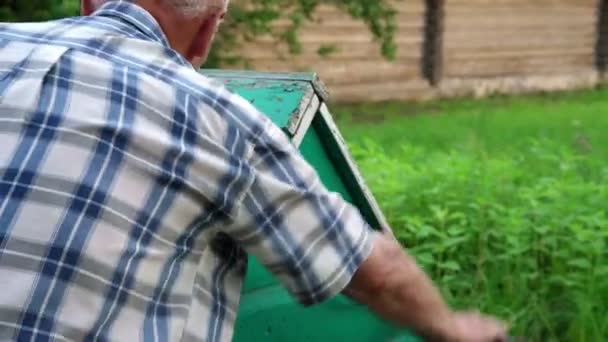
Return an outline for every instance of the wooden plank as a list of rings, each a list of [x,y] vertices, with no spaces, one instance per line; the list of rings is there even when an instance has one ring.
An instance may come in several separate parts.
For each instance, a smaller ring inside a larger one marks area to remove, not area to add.
[[[446,38],[456,39],[465,41],[468,40],[478,40],[487,39],[491,37],[503,37],[513,39],[529,38],[531,36],[556,37],[553,39],[557,39],[556,35],[563,35],[564,39],[577,39],[578,37],[591,36],[595,35],[596,30],[593,26],[589,27],[566,28],[556,27],[558,28],[550,27],[529,28],[513,26],[515,27],[501,29],[499,28],[480,31],[474,28],[463,30],[452,30],[450,26],[446,26]]]
[[[394,1],[389,4],[398,12],[401,13],[420,13],[424,12],[425,7],[424,0],[410,0],[406,1],[400,0],[402,1]],[[322,15],[336,14],[341,15],[345,13],[344,10],[335,6],[327,5],[321,5],[316,9],[315,14]]]
[[[306,22],[303,27],[320,26],[331,28],[332,27],[362,27],[366,26],[364,22],[353,18],[346,13],[342,13],[342,15],[321,15],[314,16],[312,22]],[[423,20],[422,13],[397,13],[395,19],[398,26],[403,27],[411,26],[418,27],[423,25]],[[293,22],[287,18],[282,18],[273,22],[273,26],[278,28],[289,27]]]
[[[415,61],[409,64],[403,63],[392,63],[385,61],[364,60],[354,61],[347,63],[328,62],[307,64],[290,61],[277,61],[273,60],[263,61],[258,60],[251,63],[252,67],[256,70],[261,71],[313,71],[318,73],[326,84],[338,84],[356,82],[367,82],[384,80],[388,81],[414,79],[421,79],[421,74],[419,68],[419,64]]]
[[[417,11],[422,12],[424,9],[424,5],[423,0],[410,0],[406,1],[400,0],[393,0],[388,2],[392,7],[398,11]],[[323,14],[328,13],[344,13],[343,9],[326,3],[320,3],[315,10],[315,12]],[[232,3],[246,9],[258,9],[262,6],[257,5],[260,3],[253,2],[250,0],[232,0]]]
[[[495,39],[475,40],[463,40],[459,41],[452,39],[449,44],[445,44],[446,51],[456,51],[461,52],[472,51],[506,51],[541,48],[574,48],[593,47],[596,41],[596,34],[590,34],[581,37],[579,36],[568,37],[552,36],[516,35],[505,37],[495,37]]]
[[[557,56],[550,58],[515,58],[503,60],[478,60],[462,61],[458,63],[448,63],[446,66],[446,75],[452,77],[485,77],[508,76],[520,75],[522,76],[557,72],[562,73],[583,68],[589,69],[593,67],[593,56]]]
[[[498,48],[503,47],[507,49],[520,46],[526,47],[558,46],[567,44],[574,48],[584,46],[593,46],[588,42],[596,40],[596,33],[589,33],[582,35],[576,34],[570,35],[564,34],[560,40],[560,35],[534,35],[534,33],[525,34],[525,32],[519,33],[514,32],[513,34],[507,35],[478,34],[472,33],[467,40],[466,35],[458,36],[451,35],[446,33],[444,47],[449,50],[465,50],[469,49],[476,50],[486,48]]]
[[[303,50],[300,54],[294,55],[290,53],[286,44],[279,44],[271,42],[253,42],[243,44],[240,48],[244,51],[243,55],[252,60],[259,59],[288,59],[322,61],[332,61],[337,60],[344,61],[364,59],[373,59],[382,60],[381,49],[379,43],[359,43],[337,42],[329,44],[319,43],[309,43],[303,46]],[[419,60],[422,56],[422,52],[420,48],[417,44],[398,44],[397,49],[396,60],[407,60],[414,59]],[[321,48],[333,48],[332,52],[322,56],[318,53]]]
[[[351,36],[365,37],[371,40],[373,37],[368,28],[362,25],[355,27],[334,27],[330,28],[320,25],[315,25],[317,26],[302,28],[299,32],[299,41],[314,41],[318,39],[332,39],[337,42],[339,42]],[[423,25],[418,26],[401,26],[396,29],[396,37],[417,37],[423,34]]]
[[[367,33],[366,34],[336,35],[330,34],[310,36],[311,35],[302,35],[299,39],[300,43],[304,44],[315,43],[319,43],[330,44],[339,41],[349,43],[371,43],[375,42],[375,38],[371,34]],[[395,43],[400,44],[421,44],[423,39],[421,31],[419,35],[399,35],[395,37]],[[261,36],[255,39],[258,41],[271,42],[276,42],[275,37],[268,36]]]
[[[458,8],[511,8],[515,7],[524,9],[527,8],[547,8],[547,9],[563,7],[578,8],[593,8],[597,5],[595,0],[450,0],[447,4],[448,6]]]
[[[595,0],[450,0],[448,4],[451,5],[473,5],[496,6],[506,6],[504,5],[513,6],[560,6],[558,5],[567,6],[592,6],[595,4]]]
[[[571,11],[575,14],[587,13],[588,11],[592,11],[596,8],[596,4],[586,5],[578,5],[572,4],[555,6],[540,4],[536,4],[533,0],[526,4],[508,5],[501,6],[481,4],[457,5],[448,1],[446,9],[452,13],[458,15],[477,15],[490,12],[495,13],[509,13],[514,14],[519,12],[524,13],[533,13],[534,11],[541,16],[546,13],[555,14],[560,12]]]
[[[453,16],[446,18],[445,25],[453,30],[460,31],[480,29],[485,29],[499,31],[507,30],[515,28],[533,30],[531,29],[554,28],[564,30],[570,28],[579,29],[592,27],[596,24],[595,11],[590,11],[583,15],[574,17],[570,14],[551,16],[540,16],[525,18],[511,18],[507,16],[501,16],[496,13],[488,13],[482,16]]]
[[[492,51],[486,50],[473,50],[461,51],[447,50],[446,55],[451,63],[459,63],[460,61],[473,60],[505,60],[513,58],[547,58],[565,56],[593,56],[594,50],[592,46],[585,47],[576,49],[572,48],[553,49],[549,47],[540,49],[530,49],[496,50]]]
[[[331,86],[334,85],[380,81],[386,82],[412,80],[421,78],[421,74],[417,65],[390,65],[386,64],[382,65],[361,65],[365,63],[357,63],[359,64],[342,65],[342,66],[327,64],[320,64],[315,67],[315,70],[326,83]]]
[[[406,100],[430,98],[433,94],[432,88],[425,81],[419,80],[414,81],[398,82],[379,82],[355,84],[347,84],[331,88],[331,93],[332,99],[343,102],[358,102],[364,99],[369,102],[392,100]]]
[[[367,26],[364,22],[349,17],[328,19],[324,17],[310,22],[306,22],[302,27],[300,31],[304,34],[312,30],[322,28],[334,30],[334,29],[369,30]],[[400,17],[396,18],[397,22],[397,30],[419,29],[424,25],[420,14],[414,14],[406,17]],[[288,19],[280,19],[273,23],[273,27],[277,29],[282,29],[291,27],[293,22]]]

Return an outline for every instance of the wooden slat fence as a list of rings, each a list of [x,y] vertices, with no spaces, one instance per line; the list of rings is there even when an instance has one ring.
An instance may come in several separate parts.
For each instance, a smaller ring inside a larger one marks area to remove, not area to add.
[[[416,99],[460,94],[560,89],[596,85],[600,79],[599,75],[608,68],[608,1],[602,0],[395,0],[394,5],[398,13],[397,56],[396,61],[387,61],[381,56],[379,47],[364,24],[331,6],[321,6],[314,15],[318,22],[308,23],[303,27],[299,38],[304,49],[300,55],[290,55],[286,46],[275,41],[270,37],[261,37],[242,46],[242,53],[249,61],[250,68],[262,71],[316,71],[328,86],[333,98],[339,101],[370,101]],[[330,46],[334,52],[325,56],[319,55],[318,50]],[[279,27],[288,23],[278,22]]]

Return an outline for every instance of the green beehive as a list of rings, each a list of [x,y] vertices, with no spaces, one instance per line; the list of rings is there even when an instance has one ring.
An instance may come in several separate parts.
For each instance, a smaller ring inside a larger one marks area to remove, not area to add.
[[[252,103],[265,114],[288,135],[308,162],[316,169],[325,185],[330,190],[339,193],[348,201],[355,205],[374,229],[389,230],[383,215],[355,165],[326,105],[327,93],[315,74],[285,74],[232,71],[204,70],[204,74],[223,83],[231,90],[239,94]],[[234,342],[269,341],[288,341],[292,342],[309,341],[419,341],[415,337],[375,317],[367,309],[342,296],[315,307],[305,308],[296,303],[279,283],[252,257],[250,261],[242,296],[234,338]]]

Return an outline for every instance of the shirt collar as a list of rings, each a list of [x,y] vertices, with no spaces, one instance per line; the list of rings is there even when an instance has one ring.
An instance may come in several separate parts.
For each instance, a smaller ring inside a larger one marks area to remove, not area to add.
[[[162,44],[170,53],[171,57],[179,63],[183,65],[190,65],[186,59],[174,50],[172,49],[166,36],[162,30],[159,24],[151,14],[141,7],[128,1],[119,1],[109,1],[99,8],[93,15],[117,19],[135,28],[151,41]]]

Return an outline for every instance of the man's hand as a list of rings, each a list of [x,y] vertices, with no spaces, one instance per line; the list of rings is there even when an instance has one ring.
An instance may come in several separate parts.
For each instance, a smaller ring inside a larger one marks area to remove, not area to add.
[[[366,305],[374,312],[385,319],[405,328],[413,330],[426,340],[445,342],[501,342],[506,340],[506,329],[499,321],[474,313],[456,313],[451,311],[444,302],[430,280],[411,257],[406,254],[398,243],[391,237],[379,235],[375,239],[373,251],[369,257],[361,266],[343,293],[360,303]]]
[[[458,342],[506,342],[506,328],[504,324],[494,319],[483,316],[478,313],[453,313],[451,321],[451,328],[446,332],[447,336],[443,338],[443,341]]]

